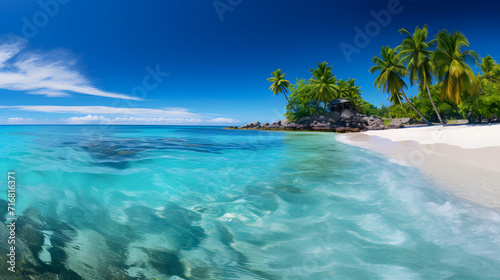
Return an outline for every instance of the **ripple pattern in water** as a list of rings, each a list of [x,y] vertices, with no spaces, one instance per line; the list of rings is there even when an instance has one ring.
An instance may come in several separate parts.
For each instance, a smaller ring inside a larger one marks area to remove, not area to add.
[[[15,169],[18,179],[18,212],[22,213],[18,235],[25,245],[25,253],[34,255],[19,272],[28,275],[56,275],[63,279],[200,279],[500,279],[500,214],[454,198],[427,181],[418,170],[397,165],[377,154],[337,142],[333,133],[293,133],[227,130],[206,127],[78,126],[2,126],[0,130],[0,166],[3,173]]]

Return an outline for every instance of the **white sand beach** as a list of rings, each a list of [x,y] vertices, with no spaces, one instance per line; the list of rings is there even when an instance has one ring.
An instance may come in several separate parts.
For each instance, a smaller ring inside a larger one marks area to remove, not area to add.
[[[456,196],[491,208],[500,212],[500,124],[492,125],[469,125],[418,127],[338,135],[338,139],[345,143],[372,150],[397,160],[401,164],[419,168],[441,187]]]

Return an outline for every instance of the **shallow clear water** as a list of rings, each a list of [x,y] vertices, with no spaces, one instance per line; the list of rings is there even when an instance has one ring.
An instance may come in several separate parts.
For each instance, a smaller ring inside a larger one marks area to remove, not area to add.
[[[75,126],[1,126],[0,131],[0,171],[16,170],[18,189],[18,211],[38,224],[44,241],[35,257],[49,267],[58,262],[85,279],[111,279],[119,276],[143,279],[274,279],[500,279],[500,215],[487,209],[456,199],[434,186],[415,169],[397,165],[380,155],[338,142],[332,133],[295,133],[227,130],[207,127]],[[0,185],[6,186],[5,176],[1,176]]]

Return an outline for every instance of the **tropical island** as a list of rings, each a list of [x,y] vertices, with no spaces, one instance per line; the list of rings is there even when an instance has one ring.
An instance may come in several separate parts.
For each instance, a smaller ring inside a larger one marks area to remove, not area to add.
[[[465,35],[458,31],[452,32],[441,30],[430,41],[427,24],[421,28],[417,26],[412,34],[404,28],[399,30],[402,37],[402,43],[396,47],[382,46],[380,54],[373,56],[373,66],[368,71],[375,75],[374,86],[386,94],[391,105],[377,107],[362,99],[362,92],[354,78],[340,79],[333,73],[333,67],[326,62],[318,62],[316,67],[309,70],[311,76],[308,80],[297,78],[294,85],[286,79],[286,74],[280,69],[275,70],[268,79],[271,84],[270,89],[274,95],[283,95],[287,101],[285,119],[277,122],[268,123],[253,122],[238,128],[244,129],[354,132],[392,128],[400,128],[410,124],[414,125],[495,123],[500,121],[500,65],[489,55],[480,58],[479,54],[473,50],[463,50],[471,45]],[[409,87],[417,87],[419,94],[411,97],[405,92]],[[482,72],[475,74],[470,65],[477,65]]]

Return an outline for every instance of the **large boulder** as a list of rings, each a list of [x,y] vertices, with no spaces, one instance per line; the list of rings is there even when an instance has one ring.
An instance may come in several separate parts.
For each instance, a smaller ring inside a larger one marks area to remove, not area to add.
[[[418,121],[414,119],[408,118],[398,118],[402,123],[402,124],[406,126],[406,125],[419,124],[424,124],[422,121]],[[393,120],[395,120],[394,118]]]
[[[332,112],[329,113],[329,118],[330,122],[336,123],[340,121],[341,119],[341,113],[336,111]]]
[[[285,126],[290,123],[288,120],[289,119],[284,119],[279,121],[279,125],[284,127]]]
[[[311,121],[311,116],[306,116],[301,118],[295,123],[301,124],[306,123],[307,123]]]
[[[296,123],[301,124],[307,124],[315,122],[328,122],[330,118],[328,117],[330,116],[320,115],[311,115],[313,116],[309,116],[303,117],[297,121],[296,122]]]
[[[400,119],[393,119],[389,125],[388,127],[389,129],[393,129],[404,128],[404,125],[402,120]]]
[[[355,115],[355,111],[354,113],[353,111],[349,109],[346,109],[341,112],[341,116],[340,121],[347,121],[352,120]]]
[[[245,125],[240,128],[254,128],[259,127],[261,126],[259,121],[255,121],[255,122],[248,123]]]
[[[409,122],[411,122],[411,118],[402,118],[400,119],[403,125],[408,125],[412,124]]]
[[[249,126],[256,127],[260,126],[260,122],[259,121],[256,121],[249,124],[251,125]]]
[[[276,121],[267,126],[267,128],[278,128],[280,127],[279,122]]]
[[[381,118],[377,116],[376,116],[373,115],[368,118],[368,124],[371,125],[384,125],[384,120]]]

